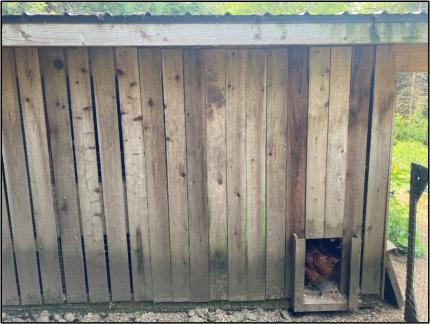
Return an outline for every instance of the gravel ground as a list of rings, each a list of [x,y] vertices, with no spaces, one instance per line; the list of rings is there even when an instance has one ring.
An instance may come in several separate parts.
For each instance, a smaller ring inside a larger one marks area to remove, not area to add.
[[[417,308],[417,313],[420,320],[424,322],[428,322],[428,308],[429,304],[428,293],[428,256],[424,257],[418,258],[415,259],[414,276],[414,290],[415,300]],[[400,256],[394,254],[392,258],[393,264],[402,293],[403,297],[405,296],[406,280],[406,265],[407,257],[402,255]]]
[[[56,314],[45,311],[35,314],[23,314],[11,316],[2,312],[2,322],[75,322],[403,322],[404,309],[398,309],[385,303],[381,303],[373,308],[361,309],[356,313],[338,312],[324,312],[301,314],[293,314],[284,310],[264,310],[260,308],[238,311],[224,311],[220,309],[207,309],[199,308],[185,312],[147,312],[125,313],[76,313]],[[423,321],[428,318],[428,258],[418,258],[415,264],[415,274],[416,278],[415,293],[419,317]],[[393,255],[393,263],[401,288],[404,294],[406,279],[406,257]]]
[[[188,312],[160,313],[148,312],[126,313],[100,313],[96,314],[92,313],[82,314],[73,313],[61,314],[50,314],[45,311],[39,314],[22,314],[18,316],[10,316],[3,313],[1,318],[5,322],[43,322],[47,321],[56,322],[66,322],[71,321],[78,322],[398,322],[403,320],[403,314],[401,310],[392,307],[386,304],[380,304],[371,309],[363,309],[355,313],[334,312],[324,313],[293,314],[284,310],[264,310],[260,308],[250,310],[234,311],[230,311],[199,309],[192,310]]]

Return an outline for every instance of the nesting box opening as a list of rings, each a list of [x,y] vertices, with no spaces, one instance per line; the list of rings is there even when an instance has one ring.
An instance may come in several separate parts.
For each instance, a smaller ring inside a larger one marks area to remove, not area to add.
[[[339,288],[341,261],[341,255],[342,243],[340,238],[334,238],[332,239],[310,239],[306,240],[305,265],[305,286],[314,289],[323,290],[335,287]]]
[[[345,295],[340,292],[341,261],[342,251],[342,238],[332,238],[328,239],[310,239],[306,240],[306,245],[304,274],[304,303],[327,303],[328,301],[337,302],[341,302],[345,301]]]

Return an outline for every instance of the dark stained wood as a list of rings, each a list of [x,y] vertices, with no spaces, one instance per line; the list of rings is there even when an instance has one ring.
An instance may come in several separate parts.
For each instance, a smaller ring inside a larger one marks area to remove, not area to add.
[[[209,271],[208,250],[209,246],[208,237],[208,229],[207,182],[206,149],[205,107],[204,86],[203,82],[204,78],[204,64],[201,50],[195,49],[184,49],[184,94],[185,100],[186,122],[187,160],[188,184],[188,211],[189,215],[190,255],[190,277],[191,301],[208,301],[210,297],[209,294]]]
[[[368,122],[371,88],[371,81],[374,65],[374,46],[353,46],[352,51],[351,76],[351,83],[349,103],[348,135],[345,192],[345,209],[343,230],[342,251],[342,267],[340,287],[342,292],[346,294],[347,284],[349,281],[350,263],[348,260],[351,248],[351,238],[355,236],[360,238],[363,212],[364,186],[366,162],[366,158]]]
[[[285,281],[285,297],[290,297],[292,292],[292,261],[291,238],[292,234],[296,233],[300,239],[304,236],[305,227],[306,164],[308,95],[309,56],[309,52],[308,48],[302,47],[293,47],[289,49],[288,62],[288,83],[287,87],[288,91],[287,104],[287,153],[286,206],[287,206],[286,219],[286,258]]]
[[[153,293],[154,301],[172,301],[172,286],[170,252],[169,220],[167,192],[167,177],[166,160],[162,85],[161,49],[139,49],[138,53],[142,108],[144,124],[144,140],[147,177],[148,200],[150,235],[151,260],[153,284]]]

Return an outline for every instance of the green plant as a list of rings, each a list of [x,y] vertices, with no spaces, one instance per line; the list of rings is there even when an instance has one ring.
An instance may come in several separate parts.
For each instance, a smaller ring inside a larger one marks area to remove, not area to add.
[[[416,141],[399,141],[394,144],[392,154],[391,178],[390,191],[398,192],[409,188],[411,162],[417,163],[427,167],[428,165],[428,147],[420,142]]]
[[[408,243],[408,226],[409,224],[408,207],[404,205],[395,197],[391,197],[390,200],[389,216],[388,231],[387,230],[388,239],[403,253],[407,253]],[[422,256],[426,254],[426,247],[423,245],[422,240],[418,232],[417,231],[415,241],[415,256]]]
[[[416,111],[413,115],[405,117],[399,114],[395,114],[394,137],[395,143],[402,141],[415,141],[420,142],[425,145],[428,145],[428,120],[423,114],[423,109]]]

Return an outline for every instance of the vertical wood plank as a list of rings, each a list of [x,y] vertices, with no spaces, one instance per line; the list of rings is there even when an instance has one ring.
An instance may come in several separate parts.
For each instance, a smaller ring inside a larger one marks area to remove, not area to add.
[[[350,264],[349,268],[351,269],[349,278],[348,305],[348,309],[351,311],[357,311],[359,305],[360,283],[359,285],[360,277],[360,266],[361,262],[360,258],[361,254],[361,238],[351,238],[350,251]]]
[[[140,92],[138,62],[137,57],[137,48],[131,48],[123,47],[116,49],[116,62],[118,77],[121,111],[123,135],[127,198],[128,217],[131,249],[131,256],[133,280],[133,286],[134,300],[152,300],[152,281],[150,253],[148,200],[147,195],[145,161],[143,131],[143,121]]]
[[[351,238],[354,236],[361,239],[361,232],[363,208],[365,174],[366,166],[366,157],[368,126],[368,120],[370,101],[371,81],[374,64],[374,50],[373,46],[354,46],[352,50],[351,79],[351,85],[349,105],[347,157],[347,164],[345,184],[345,208],[342,247],[342,260],[348,260],[351,247]],[[342,269],[340,286],[342,291],[346,292],[347,286],[349,281],[350,262],[345,262],[341,263]]]
[[[98,138],[100,149],[100,154],[103,194],[109,262],[112,297],[112,301],[125,301],[131,299],[127,246],[124,196],[119,135],[118,117],[116,105],[114,60],[112,48],[91,48],[91,58],[94,83],[94,91],[96,106],[96,114],[98,130]]]
[[[204,89],[204,63],[201,50],[191,49],[184,49],[184,84],[186,119],[187,163],[188,185],[188,202],[189,224],[190,246],[190,277],[191,301],[207,301],[210,299],[209,278],[209,265],[208,254],[209,250],[208,233],[209,227],[207,199],[207,177],[206,154],[205,102]]]
[[[297,233],[298,237],[303,237],[305,232],[305,207],[306,185],[307,131],[308,103],[309,53],[308,49],[304,47],[290,47],[288,55],[288,80],[287,87],[288,91],[287,104],[287,155],[286,204],[287,208],[286,217],[286,255],[285,278],[285,297],[290,297],[293,289],[292,282],[292,255],[291,238],[293,233]]]
[[[265,179],[266,168],[266,54],[265,50],[247,50],[246,91],[246,143],[247,157],[246,161],[247,183],[247,236],[249,239],[247,242],[247,250],[248,266],[247,270],[248,288],[248,300],[260,300],[265,298],[266,234],[266,177]]]
[[[395,47],[391,45],[377,45],[376,50],[375,73],[372,120],[370,144],[367,197],[366,202],[365,228],[363,252],[361,290],[363,294],[377,294],[381,292],[383,264],[384,244],[385,236],[381,234],[385,232],[384,228],[386,217],[390,164],[392,129],[394,113],[396,89],[395,54]]]
[[[14,247],[22,304],[37,304],[42,302],[38,276],[38,272],[36,256],[36,248],[33,231],[30,201],[30,197],[25,160],[24,143],[21,124],[17,88],[13,49],[4,48],[2,52],[2,104],[1,113],[2,157],[5,173],[5,182],[10,193],[8,199],[12,233],[15,241]],[[6,204],[2,201],[2,224],[4,217],[7,223]],[[2,199],[5,194],[2,186]],[[7,229],[2,225],[2,232]],[[4,233],[5,241],[8,234]],[[6,247],[6,240],[2,246]],[[7,286],[6,280],[2,282]]]
[[[324,237],[324,217],[325,213],[326,179],[327,141],[329,110],[330,78],[330,47],[316,47],[310,48],[309,77],[309,101],[308,124],[307,158],[306,189],[306,238],[320,238]]]
[[[246,108],[245,104],[246,92],[246,52],[243,48],[238,50],[228,50],[226,54],[226,134],[227,156],[227,200],[228,222],[228,262],[229,284],[229,300],[247,300],[247,229],[246,222],[247,218],[246,201],[246,153]]]
[[[284,297],[285,241],[286,185],[286,155],[287,107],[288,57],[288,49],[268,49],[267,60],[267,177],[267,241],[266,270],[266,299],[272,299],[273,298],[278,299]]]
[[[1,216],[2,222],[1,224],[2,228],[1,233],[2,233],[1,256],[1,305],[19,305],[20,301],[19,297],[14,263],[13,248],[8,218],[9,216],[6,201],[6,194],[4,184],[3,169],[1,169]]]
[[[325,206],[324,231],[324,237],[341,237],[343,233],[343,225],[345,194],[346,163],[347,155],[348,124],[349,106],[351,59],[351,47],[332,47],[331,53],[330,92],[329,113],[328,128],[327,151],[326,197]]]
[[[172,274],[172,283],[173,297],[175,301],[187,301],[190,297],[189,266],[189,235],[188,226],[187,173],[185,126],[184,90],[183,83],[183,61],[181,49],[167,49],[162,51],[163,77],[163,88],[165,108],[166,138],[167,165],[170,231]]]
[[[104,219],[102,214],[101,189],[98,174],[95,135],[88,60],[88,50],[84,48],[66,48],[67,55],[71,108],[73,123],[74,140],[80,209],[86,261],[86,269],[88,282],[89,298],[90,302],[105,302],[109,300],[108,286],[104,245]]]
[[[66,297],[68,302],[86,302],[86,294],[80,225],[78,206],[77,190],[76,186],[73,151],[66,79],[64,50],[60,48],[43,48],[39,50],[42,77],[44,84],[48,121],[53,173],[55,186],[56,208],[60,231],[66,290]]]
[[[165,144],[164,121],[162,90],[162,66],[160,49],[152,49],[146,48],[138,50],[139,67],[142,107],[144,126],[144,141],[147,179],[151,258],[154,301],[167,301],[172,300],[172,291],[170,249],[169,219],[168,210],[166,157]]]
[[[24,127],[32,201],[36,229],[37,245],[42,283],[44,303],[54,303],[63,302],[63,292],[58,254],[57,229],[55,215],[51,171],[49,156],[47,133],[39,63],[39,58],[37,48],[15,48],[17,71]]]
[[[210,283],[210,297],[214,300],[223,300],[228,298],[228,265],[227,228],[226,183],[226,138],[225,113],[226,109],[225,100],[225,50],[204,50],[205,77],[206,117],[207,161],[207,175],[209,218],[209,245]]]
[[[294,310],[299,310],[303,307],[304,301],[304,273],[305,263],[306,243],[305,239],[299,239],[297,235],[293,233],[292,251],[293,249],[293,270],[294,268],[293,277],[293,286],[292,297]]]

